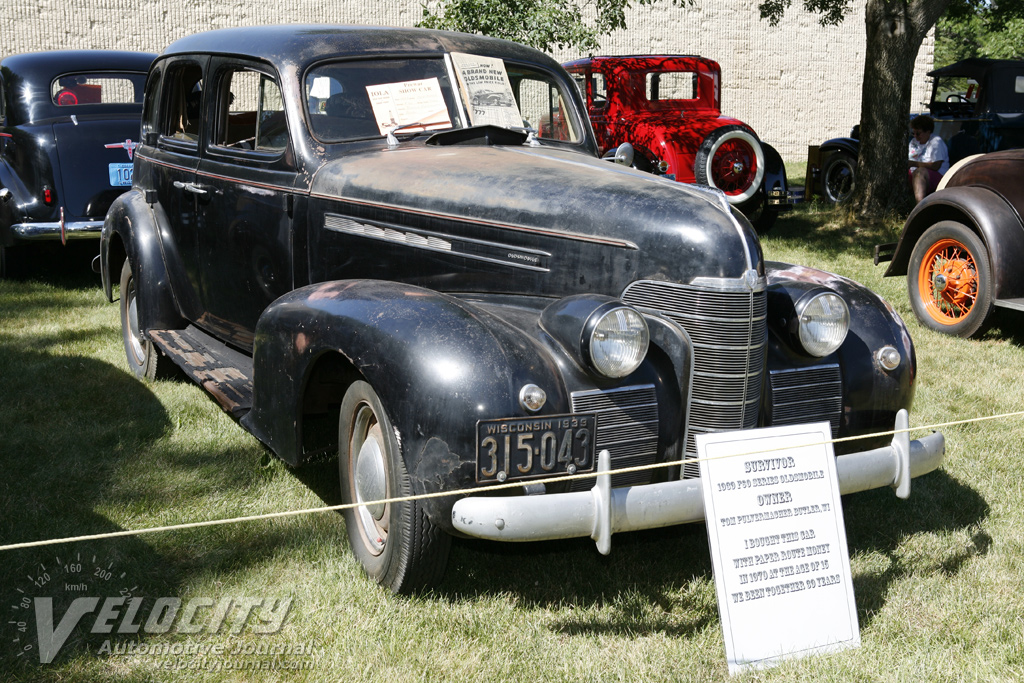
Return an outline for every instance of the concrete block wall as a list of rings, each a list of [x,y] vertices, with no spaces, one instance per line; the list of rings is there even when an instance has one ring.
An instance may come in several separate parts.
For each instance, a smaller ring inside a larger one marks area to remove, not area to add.
[[[627,28],[603,39],[600,54],[696,53],[719,61],[723,71],[723,110],[751,125],[763,139],[776,147],[787,161],[802,161],[808,145],[848,133],[859,118],[865,39],[862,3],[854,1],[852,14],[838,27],[820,27],[816,15],[794,7],[776,28],[760,20],[755,2],[740,0],[703,0],[694,7],[678,7],[666,0],[651,6],[634,6],[627,15]],[[147,50],[157,52],[176,38],[200,31],[225,27],[277,23],[339,23],[411,26],[421,19],[421,0],[292,0],[286,4],[233,0],[1,0],[0,54],[67,48]],[[929,97],[925,73],[931,67],[935,40],[929,35],[918,56],[912,102],[916,105]],[[553,55],[562,62],[581,55],[563,50]]]

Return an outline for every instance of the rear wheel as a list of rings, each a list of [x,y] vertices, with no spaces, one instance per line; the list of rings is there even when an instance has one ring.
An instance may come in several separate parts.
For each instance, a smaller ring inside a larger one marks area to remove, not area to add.
[[[993,308],[993,279],[987,251],[981,239],[967,227],[954,221],[942,221],[929,228],[914,245],[907,277],[909,298],[916,316],[927,327],[946,334],[969,338],[981,331]]]
[[[144,337],[140,330],[135,280],[130,262],[126,258],[122,268],[120,282],[120,312],[123,341],[128,364],[135,375],[141,378],[156,379],[159,370],[162,372],[169,361],[161,356],[159,351],[152,342]]]
[[[349,543],[355,556],[369,576],[395,593],[406,594],[434,586],[443,577],[452,538],[430,522],[419,501],[378,503],[343,510]],[[392,425],[377,395],[367,382],[357,381],[346,392],[341,406],[339,422],[339,470],[343,503],[348,504],[370,502],[412,495],[412,487]]]
[[[760,191],[765,169],[763,151],[757,138],[747,129],[737,124],[716,129],[703,141],[695,156],[695,175],[697,183],[710,186],[720,190],[727,196],[730,203],[739,204],[751,199]]]
[[[827,160],[822,170],[821,180],[822,184],[822,194],[829,202],[835,204],[843,201],[851,195],[855,186],[856,159],[850,154],[843,152],[834,152]]]

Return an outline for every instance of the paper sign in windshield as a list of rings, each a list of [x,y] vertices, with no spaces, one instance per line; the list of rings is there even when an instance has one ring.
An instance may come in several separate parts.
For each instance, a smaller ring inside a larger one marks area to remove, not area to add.
[[[438,79],[434,77],[428,79],[373,85],[366,88],[381,135],[401,125],[403,131],[411,132],[451,127],[451,122]]]
[[[472,125],[494,125],[502,127],[523,127],[523,120],[518,107],[502,60],[463,53],[452,53],[451,55]]]
[[[697,436],[706,519],[727,656],[730,673],[770,665],[782,659],[859,646],[860,640],[830,427],[828,422]]]

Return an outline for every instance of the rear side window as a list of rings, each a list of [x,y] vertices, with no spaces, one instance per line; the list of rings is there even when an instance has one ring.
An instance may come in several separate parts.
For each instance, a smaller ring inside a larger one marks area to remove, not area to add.
[[[646,74],[646,96],[649,101],[654,102],[668,100],[693,100],[698,98],[697,82],[698,83],[697,73],[686,71],[673,71],[671,72],[655,72]]]
[[[146,74],[97,74],[81,73],[79,74],[66,74],[54,79],[51,85],[51,99],[56,106],[66,106],[141,103]]]
[[[271,77],[256,70],[240,69],[231,71],[222,82],[223,88],[220,92],[218,123],[214,139],[214,145],[236,149],[271,152],[285,150],[288,140],[283,101],[279,87]]]

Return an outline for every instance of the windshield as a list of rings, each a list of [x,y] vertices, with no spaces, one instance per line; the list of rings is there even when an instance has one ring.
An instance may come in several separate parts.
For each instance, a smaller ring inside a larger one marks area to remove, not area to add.
[[[580,141],[582,128],[571,106],[569,97],[553,74],[488,57],[453,53],[448,60],[437,58],[411,59],[384,59],[329,62],[310,69],[305,78],[305,91],[312,133],[319,141],[330,142],[380,137],[395,129],[401,134],[485,125],[532,129],[540,138],[572,142]]]

